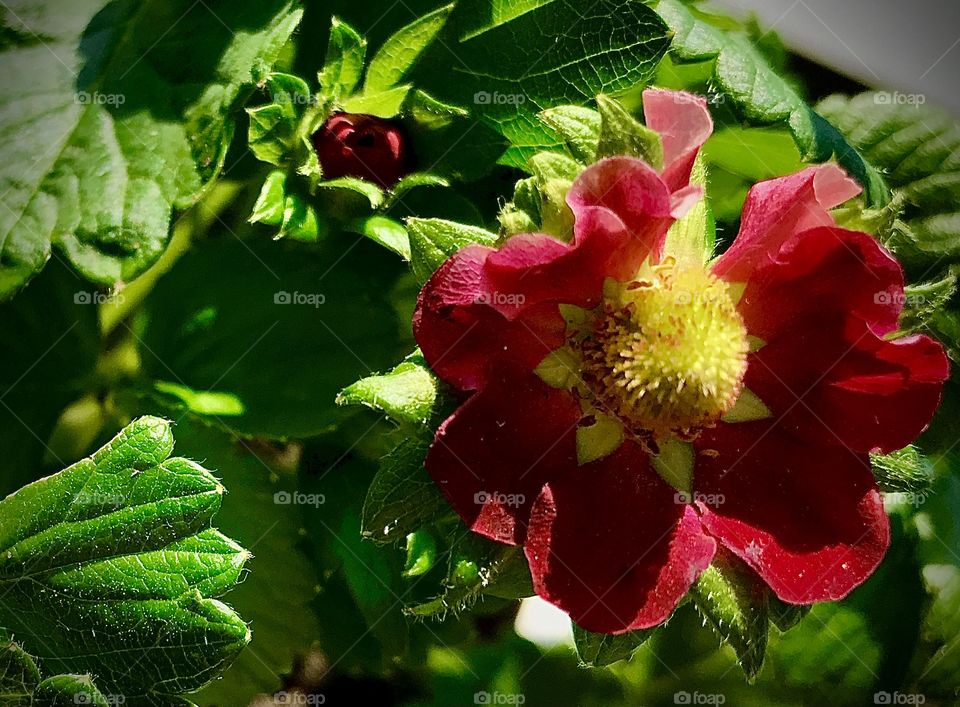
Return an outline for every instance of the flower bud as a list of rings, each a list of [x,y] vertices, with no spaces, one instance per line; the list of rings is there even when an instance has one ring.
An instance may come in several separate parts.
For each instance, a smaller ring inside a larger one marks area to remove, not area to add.
[[[333,115],[313,136],[313,141],[325,178],[356,177],[375,183],[385,188],[389,188],[410,171],[407,139],[401,127],[396,123],[368,115],[339,113]]]

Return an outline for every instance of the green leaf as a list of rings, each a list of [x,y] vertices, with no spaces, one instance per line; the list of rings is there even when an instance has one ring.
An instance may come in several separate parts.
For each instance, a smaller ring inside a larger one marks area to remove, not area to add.
[[[473,243],[491,246],[497,242],[497,235],[478,227],[439,219],[408,218],[407,223],[411,249],[411,266],[416,279],[424,283],[443,262],[461,248]]]
[[[281,226],[276,238],[289,238],[296,241],[312,243],[318,240],[321,230],[316,209],[299,194],[293,192],[286,194],[284,200],[284,208]]]
[[[584,164],[590,164],[596,161],[601,128],[601,118],[598,112],[589,108],[578,106],[559,106],[541,112],[538,117],[557,133],[573,157]]]
[[[385,197],[384,192],[375,184],[359,178],[353,177],[342,177],[340,178],[318,182],[317,187],[328,190],[342,190],[360,195],[368,201],[371,208],[376,209],[383,204]]]
[[[410,438],[402,442],[381,461],[380,467],[368,490],[362,513],[362,533],[366,538],[382,544],[394,542],[419,529],[445,512],[450,509],[422,465],[430,442],[419,438]]]
[[[788,604],[779,599],[771,590],[767,594],[768,607],[771,623],[773,623],[781,633],[783,633],[797,626],[804,617],[810,612],[811,605],[800,605]]]
[[[405,195],[413,189],[420,187],[428,187],[435,186],[446,187],[450,186],[449,180],[445,177],[438,174],[420,172],[410,174],[404,177],[393,187],[387,200],[384,205],[384,208],[388,209],[400,202]]]
[[[364,86],[364,93],[384,91],[403,81],[419,58],[445,24],[454,6],[451,4],[427,14],[399,30],[387,40],[372,59],[367,70]]]
[[[658,0],[656,10],[665,21],[674,35],[670,50],[672,58],[679,63],[713,62],[712,83],[748,123],[760,126],[784,125],[789,128],[806,162],[824,162],[834,158],[864,186],[871,204],[881,204],[887,200],[887,190],[879,173],[847,142],[839,131],[806,103],[793,87],[772,68],[747,35],[720,29],[698,15],[698,11],[680,0]]]
[[[8,707],[31,707],[33,693],[41,678],[39,670],[33,658],[23,650],[21,646],[5,635],[0,635],[0,696]]]
[[[399,330],[398,315],[390,298],[391,286],[406,270],[396,257],[364,239],[336,233],[311,245],[288,242],[243,242],[228,234],[198,243],[158,283],[144,304],[143,329],[130,328],[136,335],[145,376],[175,383],[193,390],[234,395],[245,412],[239,416],[204,415],[204,420],[240,434],[279,438],[315,436],[345,416],[333,403],[338,392],[363,375],[388,368],[410,348],[409,340],[388,341],[383,333]]]
[[[597,102],[601,119],[601,126],[598,140],[597,159],[611,156],[626,155],[640,158],[655,169],[662,170],[664,160],[662,139],[658,133],[648,128],[636,119],[618,102],[604,95],[598,95]]]
[[[257,159],[276,166],[282,165],[294,147],[296,139],[299,121],[291,106],[272,103],[246,110],[249,118],[248,139],[248,146]]]
[[[288,0],[218,6],[216,12],[192,0],[151,1],[135,4],[108,4],[101,0],[79,0],[66,7],[60,2],[18,0],[3,17],[4,31],[43,40],[6,43],[0,56],[8,77],[0,129],[17,138],[4,141],[0,182],[5,208],[0,211],[0,299],[18,290],[48,261],[54,245],[84,277],[103,285],[134,278],[156,260],[167,245],[172,209],[188,207],[219,171],[232,134],[234,110],[254,81],[253,69],[270,66],[300,20],[301,10]]]
[[[249,220],[275,226],[279,226],[283,223],[285,210],[285,193],[287,174],[281,170],[275,170],[270,173],[265,180]]]
[[[588,6],[562,1],[496,5],[494,12],[487,1],[460,2],[437,41],[423,57],[414,73],[417,85],[443,101],[469,107],[482,123],[506,136],[512,145],[502,163],[523,168],[532,154],[561,145],[557,135],[536,117],[543,109],[565,104],[582,104],[601,93],[619,93],[650,80],[670,43],[668,28],[655,12],[638,0],[601,0]]]
[[[930,325],[935,325],[936,316],[946,310],[957,291],[958,279],[955,272],[949,271],[941,278],[906,286],[904,290],[904,309],[901,315],[900,326],[903,331],[912,333],[920,331]]]
[[[929,489],[934,479],[934,471],[932,466],[920,452],[913,446],[909,446],[887,455],[871,454],[870,459],[873,472],[881,489],[886,492],[894,493],[901,492],[921,494]]]
[[[590,632],[583,629],[574,623],[573,628],[574,641],[580,664],[587,667],[603,667],[624,660],[628,660],[639,647],[654,633],[655,629],[637,630],[618,635],[600,634]]]
[[[367,114],[386,119],[394,118],[399,114],[413,86],[408,84],[374,92],[366,92],[355,95],[343,101],[343,110],[349,113]]]
[[[209,527],[220,505],[224,488],[206,469],[186,459],[169,457],[174,445],[169,422],[152,416],[135,420],[99,451],[61,472],[20,489],[0,503],[0,587],[5,597],[0,609],[0,620],[51,673],[96,673],[101,690],[130,697],[165,696],[196,690],[222,672],[250,640],[249,629],[235,612],[215,598],[237,582],[249,553]]]
[[[360,37],[356,30],[334,16],[331,20],[331,27],[325,63],[318,77],[319,84],[327,97],[333,102],[337,102],[344,96],[350,95],[360,82],[366,55],[366,40]]]
[[[375,242],[400,256],[405,260],[410,261],[410,251],[409,238],[405,227],[397,221],[389,217],[378,215],[374,215],[351,220],[343,226],[347,230],[365,236]]]
[[[382,412],[396,422],[424,429],[434,417],[443,401],[439,388],[439,381],[429,368],[418,350],[388,373],[364,378],[344,389],[337,399],[339,405],[363,405]]]
[[[35,703],[47,707],[65,707],[77,705],[92,705],[96,707],[109,707],[115,700],[111,700],[98,689],[89,676],[71,675],[60,675],[43,680],[37,687],[33,696]]]
[[[701,264],[706,262],[713,256],[716,239],[716,224],[706,197],[708,178],[705,157],[701,153],[696,159],[691,173],[690,184],[703,186],[705,195],[680,219],[672,224],[668,232],[664,248],[665,253],[672,255],[682,262]]]
[[[818,109],[841,129],[850,141],[875,165],[883,170],[895,192],[901,194],[907,204],[902,224],[910,245],[919,250],[916,258],[924,271],[930,264],[960,261],[960,126],[960,122],[944,111],[924,104],[915,97],[885,92],[869,92],[853,97],[831,96],[819,104]],[[898,248],[898,256],[905,257]]]
[[[729,642],[736,652],[740,665],[749,681],[753,681],[763,666],[769,630],[769,616],[766,592],[758,577],[738,559],[727,552],[716,556],[713,563],[700,576],[691,589],[691,597],[696,607],[724,642]]]

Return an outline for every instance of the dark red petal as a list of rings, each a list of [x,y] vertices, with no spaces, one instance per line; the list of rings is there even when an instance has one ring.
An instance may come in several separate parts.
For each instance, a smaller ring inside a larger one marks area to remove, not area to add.
[[[704,527],[754,569],[783,601],[800,604],[841,599],[866,580],[880,563],[890,543],[889,523],[866,456],[837,446],[815,445],[790,435],[773,420],[731,425],[722,423],[715,429],[706,431],[698,440],[694,484]]]
[[[851,315],[866,322],[880,335],[896,330],[904,301],[904,279],[900,264],[869,234],[832,227],[820,227],[792,236],[769,262],[761,263],[750,275],[738,308],[750,333],[766,342],[791,332],[797,321],[815,316],[821,319],[841,322]]]
[[[700,573],[709,565],[716,549],[716,541],[704,534],[693,507],[678,501],[675,490],[660,479],[650,466],[648,456],[635,443],[625,443],[611,456],[569,471],[546,485],[532,510],[525,550],[538,595],[569,613],[578,626],[594,632],[615,633],[657,625],[667,619]]]
[[[563,344],[565,337],[565,324],[555,304],[532,305],[528,303],[522,314],[488,277],[487,260],[494,250],[479,246],[468,246],[446,261],[425,285],[420,294],[413,320],[414,335],[430,366],[444,380],[463,390],[474,390],[482,386],[489,368],[499,361],[509,361],[531,370],[549,353]]]
[[[610,157],[595,163],[579,176],[568,194],[567,201],[576,216],[574,246],[589,239],[599,223],[608,231],[621,231],[627,236],[619,241],[618,270],[608,275],[623,280],[633,276],[641,263],[649,256],[659,261],[667,231],[674,220],[674,204],[670,190],[655,170],[640,159],[629,157]],[[611,215],[624,225],[622,229],[616,227]]]
[[[643,92],[643,106],[646,125],[660,134],[663,142],[664,158],[663,180],[671,191],[676,191],[688,185],[695,158],[700,148],[713,132],[713,124],[705,98],[688,93],[668,90],[648,89]]]
[[[903,277],[899,264],[869,235],[836,228],[817,228],[792,237],[773,261],[754,271],[738,307],[750,333],[767,344],[750,357],[745,385],[761,398],[785,426],[804,437],[828,444],[841,444],[862,452],[877,450],[890,452],[909,444],[926,427],[939,403],[942,385],[950,370],[942,346],[923,336],[888,341],[882,337],[896,329],[903,302]]]
[[[563,471],[576,467],[576,425],[581,415],[579,404],[568,392],[549,387],[533,374],[512,368],[498,370],[489,380],[485,388],[474,395],[440,426],[425,462],[426,468],[451,505],[473,531],[497,541],[516,545],[524,540],[530,509],[545,483]]]
[[[836,165],[824,165],[806,169],[796,174],[756,184],[747,195],[739,232],[731,247],[714,263],[714,273],[731,282],[745,282],[757,267],[773,258],[791,236],[818,226],[835,225],[828,210],[859,194],[862,189]]]

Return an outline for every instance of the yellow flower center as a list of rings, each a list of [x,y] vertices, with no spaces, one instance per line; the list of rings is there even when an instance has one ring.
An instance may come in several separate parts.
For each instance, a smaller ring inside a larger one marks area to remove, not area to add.
[[[686,264],[679,266],[670,257],[630,284],[617,284],[593,324],[577,347],[582,358],[583,381],[597,399],[597,408],[615,414],[634,435],[651,437],[655,443],[674,437],[691,440],[702,428],[713,424],[734,406],[742,390],[749,344],[745,327],[727,285],[701,266]]]

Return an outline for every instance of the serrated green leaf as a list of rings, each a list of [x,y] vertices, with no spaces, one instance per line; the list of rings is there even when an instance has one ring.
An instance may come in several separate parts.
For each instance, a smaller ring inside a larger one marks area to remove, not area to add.
[[[101,690],[130,697],[175,695],[197,689],[224,670],[250,639],[248,627],[234,612],[215,598],[236,582],[248,553],[209,527],[219,507],[224,488],[206,469],[186,459],[169,457],[174,445],[169,421],[145,416],[130,424],[103,448],[63,471],[25,487],[0,502],[0,586],[4,594],[0,620],[51,673],[96,673]]]
[[[583,629],[573,623],[573,633],[576,650],[581,665],[588,667],[603,667],[624,660],[628,660],[639,647],[648,640],[656,629],[650,629],[633,631],[618,635],[600,634],[590,632]]]
[[[335,16],[331,21],[331,27],[325,63],[317,79],[326,97],[333,102],[338,102],[342,97],[350,95],[358,85],[362,75],[366,52],[367,43],[354,29]]]
[[[920,253],[903,253],[897,248],[897,256],[919,264],[923,270],[935,262],[960,261],[960,123],[953,116],[911,97],[889,92],[868,92],[854,97],[830,96],[817,106],[875,166],[883,169],[890,184],[903,198],[906,205],[902,226],[907,231],[906,238]]]
[[[578,106],[560,106],[542,111],[538,117],[553,129],[563,141],[568,150],[574,158],[585,164],[592,164],[596,159],[601,127],[601,118],[598,112],[589,108]]]
[[[85,675],[59,675],[43,680],[36,688],[33,698],[35,703],[44,707],[72,707],[78,705],[91,705],[95,707],[109,707],[112,702],[121,701],[117,699],[111,700],[98,689],[91,678]]]
[[[912,333],[917,332],[933,323],[937,315],[946,310],[957,291],[958,279],[955,271],[949,271],[938,279],[906,286],[904,290],[904,308],[901,316],[900,325],[902,330]]]
[[[749,123],[760,126],[783,125],[789,128],[805,159],[812,162],[824,162],[834,158],[865,187],[869,202],[882,205],[888,198],[886,186],[876,169],[864,160],[836,128],[809,106],[789,83],[782,78],[745,34],[722,30],[699,16],[697,10],[681,0],[658,0],[655,11],[665,20],[674,35],[670,50],[673,60],[682,63],[713,62],[712,82],[720,93],[736,108]]]
[[[429,13],[400,29],[389,38],[378,51],[369,64],[365,78],[364,91],[373,93],[385,90],[395,86],[405,79],[422,53],[430,44],[446,22],[454,6],[451,4]]]
[[[366,114],[385,119],[395,118],[400,112],[412,89],[412,85],[408,84],[378,91],[358,94],[343,101],[343,110],[349,113]]]
[[[270,66],[298,23],[302,12],[292,1],[276,0],[254,4],[235,3],[217,8],[216,15],[202,4],[186,0],[117,5],[98,0],[80,0],[69,4],[18,0],[3,17],[4,31],[42,37],[43,41],[6,43],[0,57],[7,75],[0,128],[14,139],[4,140],[0,184],[5,208],[0,210],[0,297],[7,297],[25,284],[47,261],[54,245],[84,277],[103,285],[134,278],[156,260],[166,247],[172,208],[186,208],[218,172],[232,134],[234,110],[254,80],[253,67]]]
[[[602,94],[596,98],[601,118],[601,126],[598,140],[597,159],[611,156],[626,155],[640,158],[657,170],[662,170],[664,157],[662,139],[658,133],[648,128],[635,118],[618,102]]]
[[[249,220],[274,226],[279,226],[283,223],[285,199],[286,181],[287,177],[286,172],[279,170],[271,172],[265,180]]]
[[[22,647],[7,636],[2,636],[0,640],[0,696],[8,707],[31,707],[34,690],[41,680],[40,672],[34,660]]]
[[[364,378],[344,389],[337,399],[338,404],[363,405],[382,412],[396,422],[424,428],[435,415],[442,400],[439,390],[439,381],[429,368],[419,352],[415,352],[388,373]]]
[[[741,666],[748,680],[753,681],[763,666],[769,630],[769,616],[766,590],[757,576],[739,560],[727,552],[716,556],[713,563],[700,576],[692,588],[690,595],[694,604],[723,641],[729,642],[736,652]]]
[[[783,633],[797,626],[804,617],[809,613],[811,606],[807,605],[800,605],[788,604],[779,599],[772,591],[769,591],[767,596],[769,614],[771,622],[782,633]]]
[[[487,2],[460,2],[440,36],[421,60],[414,74],[418,85],[444,101],[469,107],[480,121],[508,138],[512,146],[501,162],[523,169],[532,153],[560,146],[560,139],[537,116],[543,109],[564,104],[582,104],[600,93],[619,93],[649,80],[670,43],[668,28],[652,9],[638,0],[603,0],[587,6],[558,0],[497,7],[494,13]]]
[[[497,242],[497,236],[479,227],[438,219],[409,218],[406,223],[410,238],[411,254],[411,265],[415,278],[424,283],[443,262],[461,248],[473,243],[491,246]]]
[[[382,544],[398,541],[450,509],[422,465],[430,442],[419,438],[411,438],[404,441],[380,461],[380,467],[368,490],[362,513],[362,532],[365,537]]]

